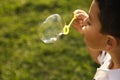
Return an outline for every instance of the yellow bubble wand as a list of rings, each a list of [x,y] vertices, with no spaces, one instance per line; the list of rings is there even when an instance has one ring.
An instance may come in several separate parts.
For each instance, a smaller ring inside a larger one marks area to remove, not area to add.
[[[65,24],[64,28],[63,29],[63,34],[66,35],[69,33],[69,29],[72,23],[76,18],[76,17],[75,13],[72,19],[68,25]]]

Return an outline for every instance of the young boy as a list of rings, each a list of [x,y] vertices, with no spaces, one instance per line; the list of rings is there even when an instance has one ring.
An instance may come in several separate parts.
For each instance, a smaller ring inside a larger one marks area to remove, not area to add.
[[[75,10],[74,13],[76,16],[76,18],[73,23],[73,27],[79,31],[84,36],[84,40],[88,49],[90,53],[92,58],[98,63],[101,65],[97,70],[93,80],[120,80],[120,24],[120,13],[119,9],[120,5],[119,4],[119,0],[93,0],[88,15],[86,12],[82,10]]]

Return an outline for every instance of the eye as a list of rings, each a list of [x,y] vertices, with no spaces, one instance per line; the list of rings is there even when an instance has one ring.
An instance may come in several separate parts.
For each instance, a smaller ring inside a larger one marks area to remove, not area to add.
[[[91,23],[88,19],[87,24],[87,25],[91,25]]]
[[[91,25],[91,22],[89,17],[86,21],[87,26],[88,25]]]
[[[85,20],[84,25],[86,26],[90,26],[91,24],[90,20],[89,19],[89,18]]]

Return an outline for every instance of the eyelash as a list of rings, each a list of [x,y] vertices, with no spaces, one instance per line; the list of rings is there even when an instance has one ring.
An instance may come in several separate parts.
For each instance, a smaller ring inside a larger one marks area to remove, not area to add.
[[[90,26],[91,24],[90,20],[88,19],[90,18],[86,19],[84,25],[86,26]]]
[[[91,25],[90,21],[87,21],[87,25]]]
[[[89,18],[86,20],[86,25],[91,25],[91,22]]]

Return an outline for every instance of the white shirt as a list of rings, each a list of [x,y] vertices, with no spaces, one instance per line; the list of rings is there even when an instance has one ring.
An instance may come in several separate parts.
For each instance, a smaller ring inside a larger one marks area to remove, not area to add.
[[[120,80],[120,69],[109,69],[109,66],[111,62],[111,57],[108,52],[107,54],[105,51],[101,51],[103,52],[98,56],[98,61],[99,61],[101,65],[98,69],[97,67],[97,70],[93,80]]]

